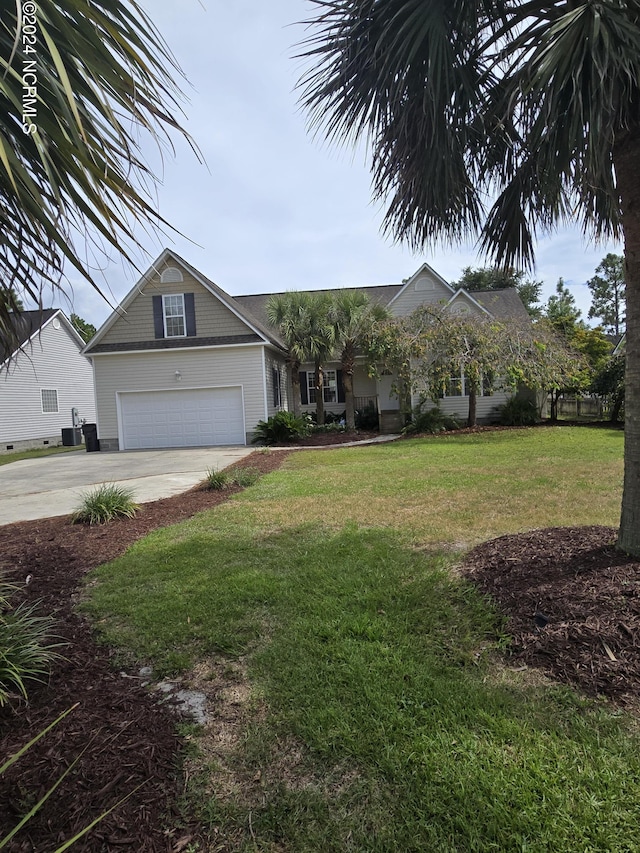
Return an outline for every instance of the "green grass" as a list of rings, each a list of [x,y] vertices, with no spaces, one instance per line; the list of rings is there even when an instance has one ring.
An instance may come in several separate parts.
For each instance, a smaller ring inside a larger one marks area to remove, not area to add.
[[[450,534],[441,541],[476,541],[486,527],[478,518],[499,489],[505,510],[493,523],[497,533],[539,516],[540,488],[557,508],[553,523],[611,523],[620,482],[601,484],[595,475],[619,480],[621,443],[616,433],[565,428],[402,442],[381,448],[300,453],[289,458],[287,468],[268,476],[226,504],[138,542],[125,556],[95,572],[87,606],[107,640],[166,674],[193,667],[217,686],[212,735],[198,741],[200,755],[191,760],[191,797],[227,849],[253,851],[621,851],[638,851],[637,804],[640,794],[640,749],[630,721],[565,689],[510,669],[502,663],[503,627],[488,602],[451,570],[457,553],[428,545],[445,528]],[[224,699],[228,688],[251,687],[251,699],[242,706]],[[559,499],[571,479],[585,497],[565,508]],[[522,492],[522,459],[544,481]],[[450,515],[477,500],[459,528],[441,505],[445,493]],[[412,508],[411,524],[397,509],[401,503]],[[508,506],[517,495],[521,501],[516,518]],[[375,517],[365,512],[376,492]],[[215,737],[222,726],[227,740]],[[495,465],[494,480],[485,471]]]
[[[85,449],[84,445],[71,447],[70,446],[59,446],[33,449],[15,452],[0,453],[0,466],[25,459],[30,459],[53,455],[59,453],[74,452]]]

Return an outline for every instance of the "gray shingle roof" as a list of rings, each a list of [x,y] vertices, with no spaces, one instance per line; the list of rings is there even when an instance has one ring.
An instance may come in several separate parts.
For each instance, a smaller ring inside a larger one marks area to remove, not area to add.
[[[248,312],[260,322],[269,328],[268,319],[266,313],[266,304],[272,296],[282,295],[282,293],[259,294],[236,296],[232,298],[242,309]],[[366,293],[373,303],[387,305],[403,286],[401,283],[392,285],[386,285],[317,290],[309,292],[320,293],[334,293],[344,290],[355,290]]]
[[[512,288],[505,288],[507,289],[484,291],[473,291],[469,294],[474,298],[497,320],[512,320],[529,321],[530,317],[516,289]]]
[[[33,310],[23,311],[17,314],[13,314],[13,327],[16,333],[17,343],[16,347],[9,347],[6,340],[0,336],[0,364],[15,353],[24,346],[33,335],[48,322],[51,318],[60,309],[43,309],[41,310]]]

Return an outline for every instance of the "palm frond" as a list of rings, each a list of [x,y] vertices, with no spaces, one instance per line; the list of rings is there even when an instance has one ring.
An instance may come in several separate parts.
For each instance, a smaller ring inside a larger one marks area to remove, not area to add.
[[[150,134],[161,148],[170,146],[170,133],[175,131],[189,139],[177,121],[182,97],[173,80],[183,75],[154,24],[134,0],[38,0],[36,19],[36,53],[28,53],[20,35],[21,5],[12,0],[0,0],[0,222],[4,238],[0,246],[0,273],[4,286],[38,300],[44,285],[62,289],[61,275],[68,264],[99,290],[84,257],[87,237],[99,253],[101,245],[114,247],[132,262],[124,247],[127,242],[137,244],[136,225],[168,226],[154,206],[149,190],[156,181],[142,154],[141,135]],[[34,116],[23,119],[23,69],[34,68]],[[0,304],[0,336],[10,344],[12,323]],[[27,65],[37,56],[36,66]]]

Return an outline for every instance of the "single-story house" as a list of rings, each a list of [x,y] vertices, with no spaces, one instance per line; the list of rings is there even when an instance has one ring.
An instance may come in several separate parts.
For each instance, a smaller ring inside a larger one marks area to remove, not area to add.
[[[279,410],[293,408],[286,368],[286,347],[266,318],[266,304],[271,294],[232,297],[171,250],[165,249],[88,344],[83,352],[93,362],[96,390],[98,435],[102,450],[235,444],[249,443],[258,421],[267,419]],[[466,313],[483,312],[499,319],[529,317],[515,289],[470,294],[453,288],[425,263],[411,278],[400,284],[359,288],[398,316],[407,314],[423,303],[446,303],[452,311]],[[354,375],[354,392],[359,406],[373,403],[381,414],[383,428],[395,429],[399,424],[399,402],[392,392],[393,376],[370,379],[362,363]],[[344,411],[338,362],[326,364],[324,390],[326,411]],[[451,395],[441,401],[443,409],[466,418],[468,402],[462,378],[451,385]],[[302,408],[311,411],[315,408],[312,365],[303,365]],[[490,397],[478,399],[478,418],[482,418],[507,398],[497,391]]]
[[[53,308],[15,313],[16,346],[10,350],[0,342],[0,453],[60,444],[62,440],[62,429],[71,428],[82,421],[95,422],[96,410],[92,364],[81,353],[84,342],[62,310]]]

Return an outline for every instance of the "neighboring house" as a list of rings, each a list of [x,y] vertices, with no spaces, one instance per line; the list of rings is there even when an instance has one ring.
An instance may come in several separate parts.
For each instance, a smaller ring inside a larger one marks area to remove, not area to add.
[[[269,325],[265,306],[271,294],[232,297],[177,255],[166,248],[88,344],[83,353],[93,361],[96,390],[98,434],[102,450],[235,444],[249,443],[257,423],[292,405],[286,369],[286,347]],[[407,314],[423,302],[446,303],[456,312],[484,312],[501,320],[510,317],[529,318],[515,290],[471,294],[454,290],[426,264],[404,284],[360,288],[397,315]],[[359,405],[374,404],[382,414],[383,426],[395,429],[399,420],[399,402],[392,392],[392,376],[370,379],[362,362],[356,371],[353,388]],[[324,394],[327,411],[343,412],[344,408],[338,362],[326,365]],[[466,418],[468,404],[462,380],[442,403],[443,408]],[[302,392],[304,409],[314,410],[313,365],[303,365]],[[497,392],[477,405],[480,419],[507,398]]]
[[[16,313],[14,322],[18,345],[15,351],[7,351],[0,342],[0,452],[61,444],[62,429],[74,427],[73,418],[94,422],[96,413],[92,365],[81,353],[85,343],[60,309],[35,310]]]

